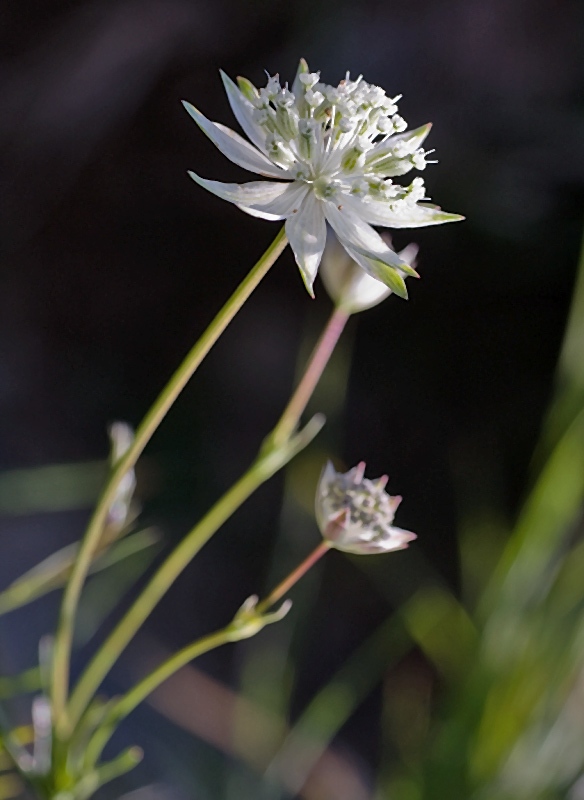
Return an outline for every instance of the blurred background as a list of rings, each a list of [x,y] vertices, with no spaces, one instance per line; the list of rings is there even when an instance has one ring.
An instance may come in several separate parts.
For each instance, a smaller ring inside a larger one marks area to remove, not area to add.
[[[369,477],[390,474],[389,492],[405,496],[396,522],[420,537],[409,551],[365,561],[333,552],[294,592],[291,617],[249,642],[212,653],[171,680],[123,726],[111,750],[136,741],[147,751],[143,765],[103,791],[103,798],[307,798],[316,800],[583,797],[584,646],[581,529],[583,455],[584,308],[576,309],[562,350],[578,269],[584,192],[583,7],[579,0],[506,0],[318,1],[139,0],[3,1],[0,11],[0,590],[47,555],[79,538],[105,472],[108,423],[118,419],[136,425],[180,360],[276,233],[275,225],[246,216],[189,181],[186,169],[225,182],[249,179],[205,138],[178,102],[187,98],[212,119],[235,126],[217,70],[263,84],[266,70],[291,82],[301,55],[333,85],[348,71],[403,97],[399,109],[412,128],[433,121],[429,143],[440,162],[423,173],[433,201],[468,218],[461,224],[396,233],[395,245],[418,242],[420,275],[407,303],[395,297],[353,319],[311,406],[330,420],[316,442],[286,471],[261,489],[215,537],[175,584],[104,686],[107,693],[120,691],[171,651],[226,622],[248,595],[271,587],[319,541],[310,503],[325,458],[345,469],[364,459]],[[152,530],[152,545],[93,578],[82,609],[75,675],[138,583],[248,465],[284,407],[298,372],[331,308],[320,281],[311,302],[287,251],[222,338],[151,443],[138,469],[139,525]],[[0,619],[0,669],[13,676],[36,664],[39,640],[54,627],[60,597],[57,592]],[[31,698],[10,705],[15,724],[26,722]]]

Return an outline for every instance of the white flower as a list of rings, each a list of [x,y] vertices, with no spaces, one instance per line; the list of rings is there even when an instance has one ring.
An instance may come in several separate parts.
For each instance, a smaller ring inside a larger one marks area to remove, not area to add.
[[[334,238],[328,236],[319,272],[327,291],[337,308],[351,315],[371,308],[378,304],[388,297],[393,292],[390,288],[365,272],[338,243]],[[414,268],[418,248],[416,244],[411,243],[397,254],[403,260]],[[391,240],[388,234],[382,235],[387,244],[391,247]]]
[[[386,475],[376,480],[364,479],[365,464],[361,462],[346,473],[337,473],[329,460],[318,483],[315,507],[317,521],[324,539],[334,548],[357,554],[372,554],[403,549],[416,538],[415,534],[392,525],[396,509],[402,500],[401,496],[390,496],[384,490],[388,479]]]
[[[320,73],[311,73],[302,59],[291,90],[281,86],[278,77],[270,77],[266,86],[259,90],[245,79],[239,78],[237,86],[225,73],[221,74],[233,113],[252,144],[226,126],[209,120],[188,102],[183,105],[219,150],[243,169],[286,182],[255,181],[242,184],[228,184],[204,179],[192,172],[188,173],[198,184],[250,214],[268,220],[286,220],[286,233],[310,295],[325,245],[327,221],[352,259],[369,274],[402,296],[407,296],[403,277],[414,270],[387,245],[370,225],[398,228],[418,227],[464,219],[421,201],[425,199],[424,181],[417,177],[408,187],[393,183],[392,178],[426,166],[428,152],[420,148],[432,125],[428,124],[406,133],[406,123],[397,113],[397,97],[389,99],[381,88],[367,83],[360,77],[352,81],[348,73],[336,88],[320,82]]]

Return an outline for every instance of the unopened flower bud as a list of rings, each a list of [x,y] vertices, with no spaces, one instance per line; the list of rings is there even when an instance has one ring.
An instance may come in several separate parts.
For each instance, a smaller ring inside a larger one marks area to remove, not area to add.
[[[292,600],[285,600],[277,610],[267,613],[258,611],[258,595],[253,595],[247,598],[236,614],[229,628],[229,637],[230,641],[238,641],[253,636],[265,627],[265,626],[281,620],[286,616],[292,605]]]
[[[113,526],[118,530],[124,526],[130,517],[131,506],[136,484],[135,470],[131,468],[124,475],[119,482],[117,490],[108,512],[108,524]],[[134,432],[128,424],[118,421],[109,426],[110,448],[110,464],[113,469],[123,457],[132,445],[134,440]]]
[[[347,313],[352,314],[374,307],[392,294],[392,290],[385,284],[365,272],[349,255],[346,251],[332,236],[327,242],[321,265],[321,276],[327,291],[335,305]],[[415,244],[410,244],[398,254],[405,263],[413,267],[418,249]]]
[[[337,473],[330,460],[323,471],[317,489],[315,509],[317,521],[324,539],[334,548],[356,554],[373,554],[403,549],[416,538],[415,534],[393,526],[394,515],[402,497],[388,495],[385,491],[387,475],[375,480],[364,479],[365,464],[362,462],[346,473]]]

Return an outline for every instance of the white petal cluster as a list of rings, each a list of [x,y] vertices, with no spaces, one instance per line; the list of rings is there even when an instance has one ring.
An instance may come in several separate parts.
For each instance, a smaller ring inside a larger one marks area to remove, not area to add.
[[[232,161],[247,170],[282,182],[257,181],[241,184],[227,184],[201,178],[194,173],[188,173],[200,185],[252,215],[269,220],[286,220],[286,233],[310,295],[326,242],[326,222],[332,227],[344,248],[363,270],[406,298],[404,276],[415,271],[383,241],[371,225],[398,228],[417,227],[459,220],[463,217],[443,212],[437,207],[421,202],[426,199],[423,179],[417,177],[406,187],[391,180],[414,169],[423,170],[428,162],[422,145],[432,125],[428,124],[407,133],[407,124],[397,112],[398,97],[389,98],[381,88],[365,82],[361,76],[352,81],[348,73],[336,88],[321,82],[319,73],[312,73],[303,59],[291,90],[279,82],[278,76],[270,77],[266,86],[259,90],[244,78],[235,83],[222,72],[223,81],[233,113],[252,144],[222,124],[212,122],[187,102],[184,106],[215,145]]]
[[[416,538],[415,534],[393,526],[394,513],[403,499],[399,496],[390,496],[385,491],[387,475],[375,480],[364,479],[365,464],[361,462],[346,473],[337,473],[332,464],[328,462],[321,476],[317,490],[315,506],[316,518],[323,537],[333,548],[357,554],[372,554],[403,549]]]

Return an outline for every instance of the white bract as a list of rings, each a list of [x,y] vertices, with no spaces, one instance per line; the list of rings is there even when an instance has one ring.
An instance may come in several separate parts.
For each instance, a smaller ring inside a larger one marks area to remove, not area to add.
[[[135,471],[132,467],[125,473],[119,482],[115,495],[108,512],[108,524],[116,530],[122,530],[127,523],[131,521],[133,496],[136,488],[136,478]],[[133,430],[127,423],[119,421],[113,423],[109,428],[109,435],[111,444],[110,463],[111,467],[115,468],[133,444],[135,436]]]
[[[378,304],[388,297],[393,292],[390,288],[365,272],[339,244],[333,237],[328,236],[320,267],[320,274],[326,290],[337,308],[349,314],[354,314],[371,308]],[[418,248],[416,244],[412,243],[397,254],[402,260],[414,267]],[[386,233],[384,237],[387,244],[391,245],[389,237]]]
[[[396,228],[419,227],[464,219],[425,202],[424,180],[416,177],[408,187],[394,183],[392,178],[426,166],[428,153],[421,146],[430,130],[430,123],[407,133],[407,125],[397,112],[397,97],[389,98],[381,88],[367,83],[360,77],[351,81],[349,74],[335,87],[320,82],[320,73],[311,73],[302,59],[291,90],[280,85],[278,76],[270,77],[266,87],[259,90],[247,80],[239,77],[237,86],[225,73],[221,74],[233,113],[252,144],[226,126],[209,120],[189,103],[183,103],[192,117],[223,154],[245,169],[283,182],[254,181],[242,184],[229,184],[204,179],[192,172],[188,173],[198,184],[250,214],[268,220],[286,220],[286,233],[310,295],[326,242],[326,221],[330,224],[344,248],[361,268],[402,297],[408,297],[403,277],[416,272],[383,241],[372,225]]]
[[[394,513],[403,499],[399,496],[390,496],[384,491],[388,478],[383,476],[376,480],[364,479],[365,464],[361,462],[346,473],[337,473],[329,460],[318,483],[315,506],[316,518],[323,537],[333,548],[357,554],[373,554],[403,549],[412,541],[417,538],[415,534],[393,526]]]

